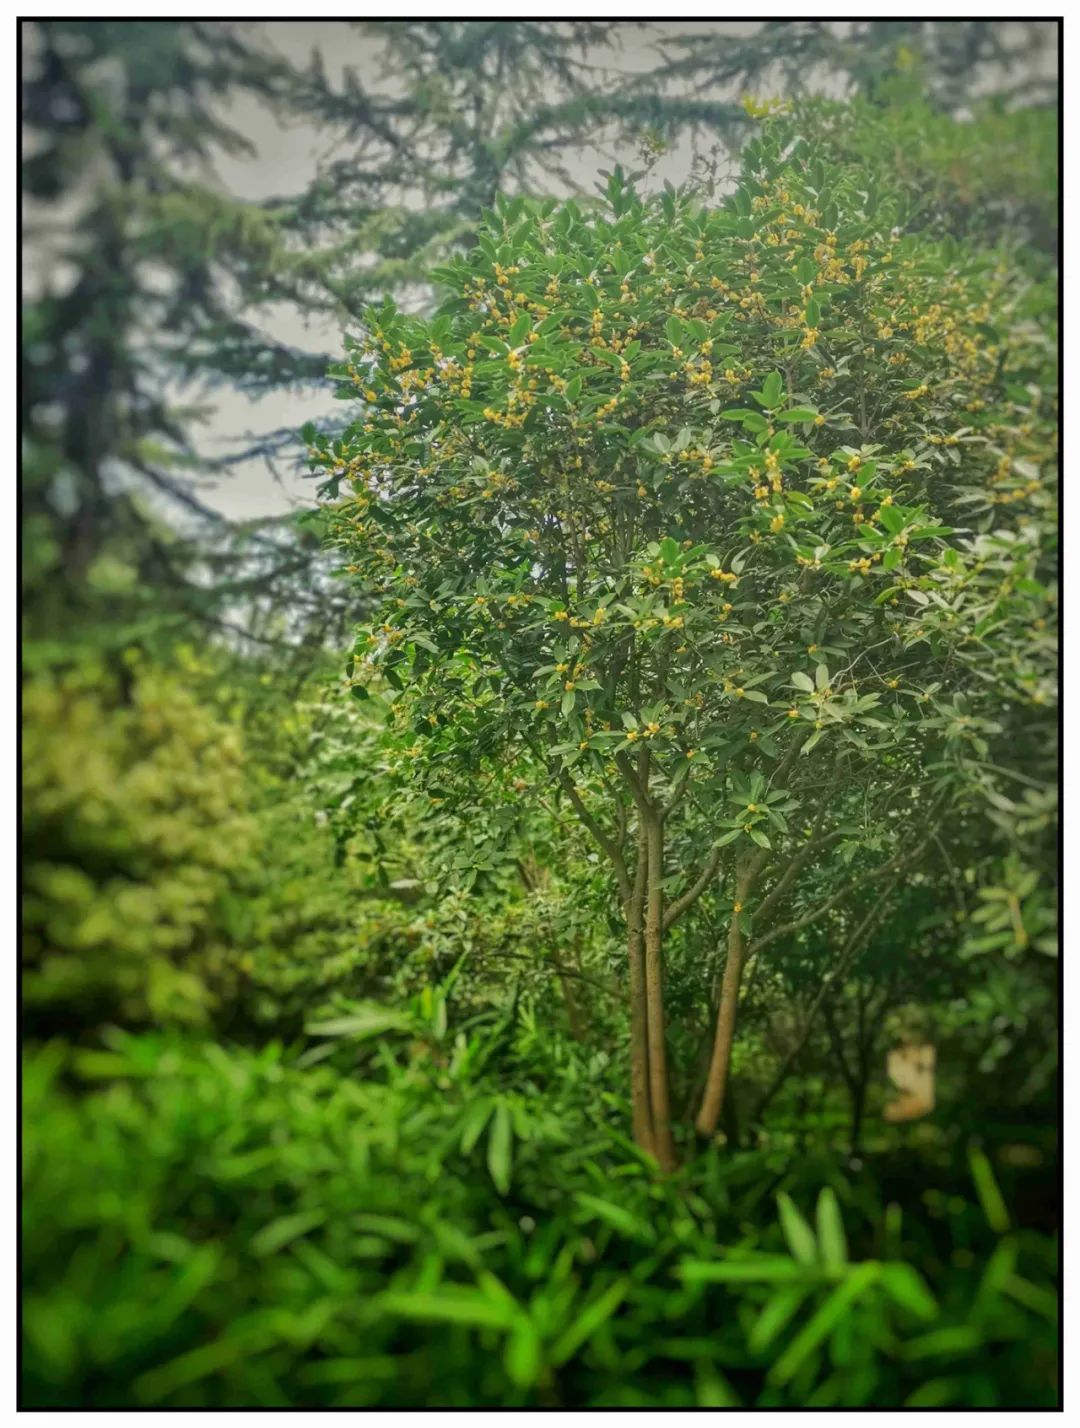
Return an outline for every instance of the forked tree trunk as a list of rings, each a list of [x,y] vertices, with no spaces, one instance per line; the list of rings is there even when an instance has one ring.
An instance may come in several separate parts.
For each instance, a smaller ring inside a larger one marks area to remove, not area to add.
[[[648,849],[643,829],[640,834],[635,877],[626,911],[628,938],[630,996],[632,1129],[634,1141],[639,1147],[655,1157],[656,1153],[649,1084],[650,1070],[645,955],[645,907],[648,871]]]
[[[704,1137],[714,1137],[723,1109],[728,1080],[745,949],[738,912],[733,911],[728,937],[727,956],[722,983],[712,1055],[701,1106],[695,1123],[698,1133]],[[742,864],[736,869],[735,902],[741,908],[749,892],[752,880],[748,865]]]
[[[647,839],[648,867],[645,927],[645,969],[649,1070],[649,1085],[654,1141],[654,1153],[662,1169],[666,1171],[675,1168],[676,1158],[672,1134],[663,999],[662,939],[663,935],[663,825],[659,813],[650,808],[644,815],[644,829]]]

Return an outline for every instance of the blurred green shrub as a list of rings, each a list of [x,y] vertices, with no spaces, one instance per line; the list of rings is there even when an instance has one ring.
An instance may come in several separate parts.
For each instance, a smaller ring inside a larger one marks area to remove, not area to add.
[[[210,983],[225,971],[226,952],[214,921],[215,907],[230,877],[249,855],[256,834],[247,799],[240,735],[199,704],[178,675],[134,659],[125,670],[111,670],[95,661],[34,674],[23,696],[24,997],[31,1019],[93,1027],[102,1019],[203,1021],[211,1001]]]
[[[430,992],[395,1012],[361,1006],[327,1026],[299,1062],[275,1043],[254,1054],[157,1034],[112,1033],[98,1050],[51,1043],[27,1055],[24,1075],[25,1395],[27,1405],[102,1407],[381,1406],[1050,1406],[1056,1402],[1055,1247],[1047,1236],[1014,1224],[988,1159],[975,1151],[962,1193],[940,1192],[941,1212],[905,1214],[867,1174],[845,1173],[836,1162],[755,1152],[702,1159],[658,1182],[612,1125],[623,1123],[606,1057],[537,1030],[529,1015],[448,1031],[444,1003]]]

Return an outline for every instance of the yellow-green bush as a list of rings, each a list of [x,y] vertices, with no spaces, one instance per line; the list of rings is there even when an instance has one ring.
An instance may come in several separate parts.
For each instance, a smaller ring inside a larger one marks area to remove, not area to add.
[[[211,983],[224,971],[228,953],[216,929],[213,910],[232,873],[248,857],[256,830],[248,808],[240,735],[208,714],[174,674],[135,663],[124,679],[96,665],[34,675],[24,694],[24,994],[32,1015],[93,1023],[95,1013],[123,1020],[204,1018],[212,999]]]

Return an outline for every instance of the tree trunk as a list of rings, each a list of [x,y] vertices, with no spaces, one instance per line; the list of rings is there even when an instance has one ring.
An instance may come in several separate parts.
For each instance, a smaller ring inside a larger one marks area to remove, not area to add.
[[[656,1151],[650,1093],[650,1067],[644,936],[644,921],[648,871],[648,849],[644,828],[639,833],[638,855],[634,882],[626,911],[628,943],[630,991],[632,1129],[635,1144],[655,1157]]]
[[[672,1135],[663,1000],[662,937],[663,933],[663,828],[661,819],[654,809],[649,809],[644,815],[644,829],[647,840],[648,866],[645,929],[645,970],[649,1071],[649,1087],[656,1158],[665,1171],[672,1170],[677,1163]]]
[[[727,1085],[735,1027],[738,999],[744,960],[744,941],[739,922],[739,912],[733,911],[729,929],[727,956],[722,983],[712,1056],[701,1106],[695,1123],[698,1133],[704,1137],[714,1137],[722,1113]],[[744,864],[737,868],[735,887],[735,903],[741,908],[750,889],[751,879],[748,867]]]

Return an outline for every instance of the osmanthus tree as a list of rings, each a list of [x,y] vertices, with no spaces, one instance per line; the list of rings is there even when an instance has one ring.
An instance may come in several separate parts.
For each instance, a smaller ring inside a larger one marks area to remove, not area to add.
[[[365,417],[332,441],[309,435],[348,568],[383,596],[381,614],[359,638],[349,676],[360,687],[374,670],[405,690],[418,735],[412,752],[420,776],[438,779],[468,726],[473,760],[506,760],[527,749],[589,830],[610,865],[628,946],[633,1134],[666,1167],[674,1160],[663,1004],[665,936],[722,874],[729,931],[713,1050],[696,1128],[711,1135],[722,1110],[742,967],[755,946],[777,945],[839,903],[855,883],[886,878],[918,855],[952,799],[956,717],[980,723],[987,690],[957,653],[972,626],[949,602],[962,602],[975,560],[954,513],[958,479],[986,487],[1000,466],[971,414],[994,401],[1002,380],[1003,344],[986,325],[1014,301],[1012,271],[993,254],[961,254],[947,242],[900,234],[904,199],[854,166],[828,165],[778,129],[751,144],[739,188],[713,211],[673,191],[643,202],[616,170],[597,205],[512,200],[486,216],[471,250],[434,275],[452,293],[430,319],[380,308],[341,369],[344,396],[364,395]],[[815,865],[833,872],[812,907],[800,895]],[[1022,508],[992,504],[987,521],[1006,522]]]

